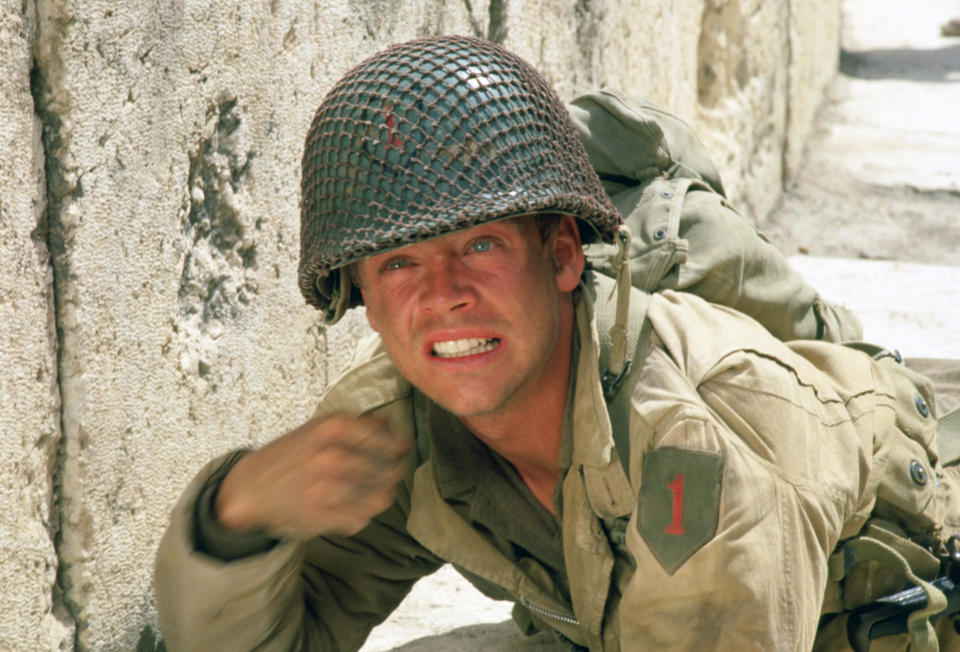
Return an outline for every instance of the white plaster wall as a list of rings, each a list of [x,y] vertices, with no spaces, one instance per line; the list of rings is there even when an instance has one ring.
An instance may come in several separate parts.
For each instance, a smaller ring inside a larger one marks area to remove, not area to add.
[[[366,329],[361,313],[324,332],[297,292],[299,162],[304,132],[325,91],[347,68],[391,42],[428,34],[469,32],[499,39],[541,68],[565,98],[593,86],[614,85],[655,100],[695,124],[716,155],[726,183],[750,210],[769,206],[779,194],[784,157],[820,99],[820,82],[832,74],[836,53],[804,58],[804,72],[792,74],[790,53],[806,30],[793,28],[788,1],[548,0],[340,0],[323,2],[219,0],[0,0],[0,322],[3,326],[0,387],[2,533],[0,537],[0,649],[153,649],[157,639],[150,578],[153,553],[172,504],[187,481],[208,458],[235,447],[258,445],[307,418],[325,383],[346,363],[353,341]],[[824,14],[838,13],[837,0],[819,0]]]

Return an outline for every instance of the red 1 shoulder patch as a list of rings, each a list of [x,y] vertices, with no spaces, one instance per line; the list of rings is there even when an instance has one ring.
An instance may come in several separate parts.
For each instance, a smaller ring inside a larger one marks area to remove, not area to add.
[[[671,575],[701,547],[715,535],[718,525],[723,463],[723,456],[721,452],[668,447],[652,449],[645,457],[639,497],[637,528],[650,550],[664,569]]]

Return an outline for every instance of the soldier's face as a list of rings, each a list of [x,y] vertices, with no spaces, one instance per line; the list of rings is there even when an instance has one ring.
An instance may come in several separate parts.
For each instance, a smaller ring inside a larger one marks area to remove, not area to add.
[[[447,410],[461,417],[495,416],[507,410],[535,408],[539,392],[550,383],[567,385],[573,310],[570,292],[576,287],[585,262],[574,218],[565,216],[545,243],[531,217],[492,223],[418,243],[363,260],[358,267],[369,324],[381,335],[391,359],[404,377]]]

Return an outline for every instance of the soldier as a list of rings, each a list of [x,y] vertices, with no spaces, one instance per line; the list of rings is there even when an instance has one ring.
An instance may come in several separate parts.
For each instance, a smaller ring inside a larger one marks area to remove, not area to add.
[[[419,579],[449,561],[486,595],[515,602],[514,618],[525,633],[548,632],[563,649],[845,649],[852,609],[910,585],[920,586],[922,601],[906,630],[885,642],[929,650],[937,643],[927,617],[947,606],[943,591],[929,582],[948,570],[959,526],[955,469],[939,454],[930,386],[889,358],[811,339],[785,344],[744,313],[669,289],[651,294],[631,287],[631,242],[556,94],[530,65],[498,46],[469,37],[444,37],[407,42],[376,55],[347,74],[324,100],[308,133],[303,161],[301,290],[331,323],[361,301],[377,337],[358,347],[353,364],[325,393],[314,419],[256,451],[239,451],[209,463],[179,501],[158,552],[155,586],[162,628],[170,650],[355,650]],[[587,269],[582,244],[606,241],[614,253],[609,276]],[[812,334],[825,334],[811,303],[796,313]],[[665,238],[653,231],[650,247]]]

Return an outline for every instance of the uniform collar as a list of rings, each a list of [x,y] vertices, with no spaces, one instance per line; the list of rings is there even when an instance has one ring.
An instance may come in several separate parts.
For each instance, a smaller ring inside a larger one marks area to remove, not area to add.
[[[598,288],[593,284],[589,276],[584,279],[575,295],[575,324],[580,344],[579,354],[575,367],[577,391],[574,396],[571,416],[573,436],[573,464],[600,467],[605,466],[616,459],[610,422],[600,381],[599,366],[599,342],[594,311]]]
[[[604,276],[584,274],[576,299],[575,310],[575,324],[579,334],[580,350],[576,367],[576,392],[572,410],[573,438],[573,463],[571,469],[581,468],[586,494],[593,512],[601,518],[616,518],[630,512],[635,502],[635,495],[621,463],[613,440],[611,423],[600,380],[600,348],[594,305],[599,300],[605,300],[601,293],[612,292],[613,283]]]

